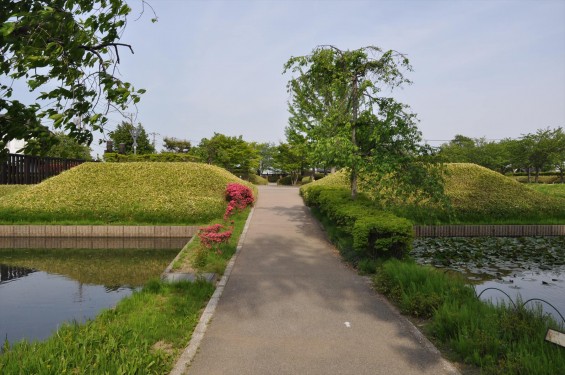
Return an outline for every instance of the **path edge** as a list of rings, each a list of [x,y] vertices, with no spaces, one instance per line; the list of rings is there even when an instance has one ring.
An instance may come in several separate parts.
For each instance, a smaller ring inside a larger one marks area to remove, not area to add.
[[[220,298],[226,285],[242,247],[254,212],[255,207],[252,207],[243,229],[237,245],[236,251],[229,262],[220,281],[216,284],[216,289],[203,312],[198,323],[193,332],[190,340],[187,346],[175,364],[169,375],[181,375],[186,374],[189,366],[196,354],[201,342],[204,337],[208,325],[214,313]]]

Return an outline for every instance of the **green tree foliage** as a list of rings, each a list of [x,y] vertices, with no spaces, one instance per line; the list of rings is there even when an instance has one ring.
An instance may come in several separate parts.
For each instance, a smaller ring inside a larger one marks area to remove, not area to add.
[[[472,163],[480,165],[490,169],[505,173],[510,165],[509,140],[505,140],[500,142],[488,141],[484,138],[471,138],[461,135],[457,135],[450,142],[440,146],[440,155],[444,161],[454,163]]]
[[[276,147],[276,151],[274,155],[274,166],[286,173],[290,173],[292,185],[296,185],[297,181],[301,177],[303,169],[304,161],[303,149],[298,146],[292,145],[288,143],[281,143]]]
[[[274,156],[276,152],[276,147],[274,143],[255,143],[253,144],[259,155],[259,164],[258,171],[261,172],[274,169]]]
[[[186,153],[190,151],[192,147],[191,142],[188,140],[173,138],[165,137],[163,140],[163,146],[166,152],[181,153]]]
[[[52,123],[55,129],[64,129],[65,133],[82,144],[90,144],[93,138],[92,131],[101,131],[108,120],[107,115],[114,108],[125,110],[131,104],[137,103],[144,90],[136,90],[130,83],[120,80],[114,73],[122,51],[133,52],[131,45],[119,42],[125,26],[127,17],[131,10],[124,0],[0,0],[0,115],[0,151],[11,139],[38,140],[27,144],[27,151],[32,153],[38,144],[55,143],[56,139],[42,122]],[[19,99],[12,85],[14,80],[26,82],[30,91],[39,93],[34,103],[26,104]],[[82,118],[82,126],[77,126],[73,118]]]
[[[89,146],[81,144],[74,138],[60,131],[52,133],[56,141],[55,143],[50,143],[48,148],[41,153],[42,155],[50,157],[55,157],[69,159],[75,159],[92,160],[91,151],[92,151]],[[39,149],[45,146],[43,145],[32,145],[34,149]],[[28,142],[37,142],[37,140],[31,140]]]
[[[390,97],[384,96],[384,91],[411,83],[403,73],[412,70],[406,55],[391,50],[384,52],[378,47],[371,46],[350,51],[343,51],[333,46],[318,46],[310,55],[290,58],[284,67],[284,72],[291,71],[295,76],[288,82],[288,89],[292,96],[289,105],[290,116],[287,134],[302,135],[311,152],[313,162],[336,167],[346,167],[350,172],[352,197],[356,198],[359,176],[371,176],[373,181],[383,181],[381,188],[403,195],[406,193],[416,199],[442,197],[441,173],[431,166],[429,156],[432,149],[419,145],[422,136],[416,125],[416,118],[407,106]],[[388,185],[384,187],[384,181],[388,181]],[[378,186],[375,182],[369,186]]]
[[[504,139],[498,142],[489,142],[482,138],[473,139],[462,135],[456,135],[453,140],[440,146],[440,155],[445,162],[466,162],[473,163],[504,173],[513,170],[523,170],[528,172],[528,182],[531,178],[530,174],[534,172],[535,182],[538,182],[539,172],[553,170],[559,171],[562,176],[565,171],[565,133],[562,127],[554,128],[539,129],[535,132],[524,135],[519,139]]]
[[[132,124],[124,121],[108,134],[113,143],[114,152],[119,152],[119,143],[125,143],[125,154],[134,154],[133,145],[133,138],[131,133],[134,128]],[[139,123],[140,132],[137,139],[137,154],[148,154],[155,153],[155,149],[142,125]]]
[[[254,174],[259,166],[259,154],[256,148],[251,144],[242,139],[242,136],[237,137],[214,133],[214,136],[209,139],[203,138],[197,147],[193,148],[192,152],[206,163],[216,165],[226,169],[232,173],[243,178],[247,178],[249,174]]]

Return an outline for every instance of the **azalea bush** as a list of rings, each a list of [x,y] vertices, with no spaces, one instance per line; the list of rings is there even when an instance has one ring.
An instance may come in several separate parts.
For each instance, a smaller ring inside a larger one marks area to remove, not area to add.
[[[199,239],[202,246],[208,249],[217,250],[215,251],[221,253],[220,246],[223,244],[228,242],[233,232],[233,226],[227,228],[220,224],[214,224],[209,226],[200,228],[198,234]]]
[[[235,209],[242,210],[254,203],[254,199],[252,190],[247,186],[236,183],[229,183],[226,188],[225,194],[228,201],[228,205],[225,212],[224,216],[224,220],[227,220],[233,213]]]

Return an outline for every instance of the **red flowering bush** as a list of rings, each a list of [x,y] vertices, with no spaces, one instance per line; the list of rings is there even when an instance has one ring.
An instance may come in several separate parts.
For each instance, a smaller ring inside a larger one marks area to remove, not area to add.
[[[220,224],[214,224],[207,227],[201,227],[199,230],[198,235],[201,245],[208,249],[216,249],[217,252],[221,252],[219,248],[222,243],[227,243],[231,237],[233,231],[233,227],[226,227]],[[222,233],[221,230],[225,230]]]
[[[227,220],[228,217],[232,215],[235,209],[241,210],[254,203],[254,199],[252,191],[249,187],[239,184],[235,183],[231,183],[227,185],[225,195],[226,193],[226,198],[229,202],[224,215],[224,220]]]

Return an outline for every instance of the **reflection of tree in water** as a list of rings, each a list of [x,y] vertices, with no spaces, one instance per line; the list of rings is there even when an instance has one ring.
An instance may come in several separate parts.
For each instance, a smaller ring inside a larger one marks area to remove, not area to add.
[[[0,264],[0,284],[13,280],[24,277],[28,275],[37,271],[38,270],[27,268]]]

